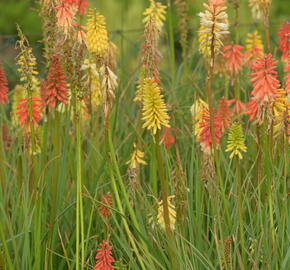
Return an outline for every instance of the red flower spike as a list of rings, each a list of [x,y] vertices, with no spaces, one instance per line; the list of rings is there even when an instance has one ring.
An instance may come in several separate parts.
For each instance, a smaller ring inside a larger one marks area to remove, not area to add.
[[[61,102],[65,104],[68,104],[68,91],[66,81],[66,77],[64,74],[60,61],[60,57],[57,55],[53,55],[49,70],[47,79],[42,85],[42,98],[45,105],[49,105],[56,108],[57,102]]]
[[[204,151],[210,151],[212,147],[213,143],[210,127],[210,113],[208,109],[204,109],[202,116],[202,119],[199,125],[200,125],[201,130],[200,134],[200,138],[199,140],[202,147]],[[220,143],[221,137],[222,137],[221,120],[219,115],[215,113],[213,115],[213,126],[215,139],[216,145],[217,147]]]
[[[257,63],[253,64],[253,71],[251,74],[252,78],[251,80],[254,88],[251,94],[259,104],[268,103],[273,101],[275,96],[276,90],[280,88],[280,84],[277,78],[276,64],[279,62],[273,59],[272,60],[272,55],[268,54],[263,57],[258,59]]]
[[[81,15],[85,15],[87,10],[88,5],[88,3],[89,5],[88,0],[78,0],[79,4],[78,2],[78,11]]]
[[[165,146],[167,149],[171,149],[169,148],[175,143],[175,139],[173,135],[172,137],[171,130],[171,129],[167,127],[165,127],[162,135],[162,142]]]
[[[23,98],[19,104],[18,106],[18,110],[16,113],[18,116],[19,121],[21,125],[25,126],[27,130],[29,130],[31,121],[29,113],[29,105],[28,98]],[[32,119],[35,126],[37,126],[41,118],[42,109],[42,105],[41,98],[37,97],[32,97]]]
[[[259,106],[256,101],[252,98],[251,98],[247,105],[248,109],[247,113],[249,116],[249,120],[251,121],[258,120],[260,125],[261,123],[262,125],[263,120],[262,120]]]
[[[288,94],[290,94],[290,53],[288,56],[288,62],[286,67],[284,71],[286,73],[285,80],[285,89]]]
[[[110,246],[109,242],[104,240],[99,246],[101,247],[98,250],[97,248],[96,261],[97,259],[96,264],[94,268],[94,270],[112,270],[114,269],[112,265],[112,264],[115,260],[114,259],[111,255],[112,255],[112,246]]]
[[[244,114],[246,110],[246,105],[242,102],[238,100],[237,101],[236,99],[235,104],[232,111],[233,114],[236,115]]]
[[[7,96],[8,90],[8,86],[7,88],[8,83],[7,78],[5,74],[4,69],[2,66],[2,62],[0,60],[0,104],[4,104],[8,102],[9,101]]]
[[[290,22],[286,22],[282,24],[281,28],[280,28],[278,33],[279,35],[279,48],[282,52],[282,56],[283,58],[287,58],[290,52]]]
[[[112,207],[113,205],[112,196],[111,194],[108,194],[104,195],[101,199],[101,203],[98,209],[99,209],[100,213],[104,218],[105,220],[109,219],[107,218],[112,215],[111,211],[112,210],[104,205],[109,205],[107,206]]]
[[[230,101],[223,97],[223,98],[220,99],[218,109],[217,115],[218,113],[218,118],[220,119],[221,129],[222,133],[228,128],[230,127],[231,117],[230,111],[229,109],[229,105]]]
[[[241,51],[244,47],[240,45],[229,45],[225,47],[224,48],[224,56],[226,59],[226,65],[231,74],[235,74],[239,73],[242,67],[244,54]]]

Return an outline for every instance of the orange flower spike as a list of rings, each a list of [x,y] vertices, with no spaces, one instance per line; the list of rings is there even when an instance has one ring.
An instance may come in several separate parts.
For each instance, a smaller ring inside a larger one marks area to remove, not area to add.
[[[285,89],[288,94],[290,94],[290,53],[288,56],[288,62],[286,67],[284,71],[286,73],[285,80]]]
[[[254,78],[251,79],[254,88],[251,94],[259,104],[268,103],[273,101],[276,91],[280,86],[280,84],[277,78],[276,64],[279,62],[273,59],[271,53],[263,57],[259,58],[257,62],[253,66],[253,71],[250,75]]]
[[[21,125],[25,126],[27,131],[29,130],[31,119],[33,122],[35,126],[37,126],[41,118],[42,110],[42,102],[41,98],[37,97],[32,97],[32,119],[31,118],[30,120],[29,107],[28,98],[25,98],[21,99],[21,101],[18,106],[18,110],[16,113],[18,116],[19,121]]]
[[[112,195],[111,194],[107,194],[101,197],[101,203],[98,209],[100,213],[104,218],[106,220],[108,220],[108,217],[112,215],[111,209],[106,206],[113,207]]]
[[[238,100],[236,100],[232,112],[235,115],[240,115],[245,113],[246,109],[246,105],[242,102]]]
[[[109,243],[109,242],[104,240],[99,246],[101,247],[98,250],[97,248],[96,261],[97,259],[96,264],[94,268],[94,270],[113,270],[114,268],[112,264],[115,260],[114,259],[112,256],[112,247]]]
[[[226,65],[231,74],[236,74],[240,72],[242,68],[244,54],[241,52],[244,47],[240,45],[229,45],[225,47],[224,48],[224,56],[226,59]]]
[[[252,98],[251,98],[247,105],[248,109],[247,113],[249,116],[249,120],[251,121],[258,120],[260,125],[261,123],[262,125],[262,121],[263,122],[260,116],[260,110],[258,105],[256,101]]]
[[[290,53],[290,22],[286,22],[282,24],[281,28],[280,28],[278,33],[279,35],[279,48],[282,52],[282,56],[283,58],[287,58]]]
[[[70,4],[67,2],[62,2],[62,3],[54,8],[57,10],[56,15],[57,19],[57,23],[58,27],[62,28],[66,36],[68,34],[73,25],[74,20],[76,11],[76,9],[74,5]]]
[[[57,55],[53,55],[49,70],[48,75],[46,82],[43,83],[42,88],[42,97],[45,105],[49,105],[52,107],[56,107],[57,103],[59,102],[63,103],[67,105],[68,103],[68,91],[66,81],[66,77],[62,68],[60,61],[60,57]]]
[[[229,103],[230,103],[225,97],[221,98],[219,102],[218,111],[217,113],[220,120],[222,134],[225,130],[225,129],[229,128],[231,123],[231,114],[229,108]]]
[[[2,63],[0,60],[0,104],[4,104],[3,105],[9,101],[7,96],[8,90],[8,83],[7,78],[5,74],[4,68],[2,67]]]
[[[171,129],[167,127],[164,127],[164,130],[162,136],[162,142],[167,149],[171,149],[170,148],[175,142],[175,138],[171,133]]]
[[[200,123],[199,122],[200,128],[201,128],[199,141],[204,152],[210,152],[213,144],[210,127],[210,113],[208,109],[204,109],[203,113],[202,114],[202,119]],[[220,140],[222,136],[221,121],[220,117],[219,115],[215,113],[214,115],[213,124],[216,146],[220,145]]]

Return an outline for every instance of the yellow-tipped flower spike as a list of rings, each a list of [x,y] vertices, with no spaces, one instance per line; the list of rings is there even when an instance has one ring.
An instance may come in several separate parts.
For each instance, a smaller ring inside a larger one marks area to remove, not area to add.
[[[258,20],[260,20],[262,18],[263,12],[260,6],[260,2],[262,1],[258,0],[249,0],[249,6],[251,9],[253,19]]]
[[[131,156],[131,159],[125,164],[129,164],[129,167],[132,169],[136,169],[138,165],[138,164],[147,165],[147,162],[143,160],[144,156],[144,152],[141,151],[137,149],[137,147],[135,143],[134,144],[134,148],[133,152]]]
[[[158,28],[159,32],[163,26],[165,19],[166,10],[167,6],[163,5],[159,2],[156,3],[154,0],[150,0],[150,4],[149,8],[147,8],[143,14],[144,16],[143,22],[145,25],[146,27],[149,23],[151,18],[153,20],[156,25],[157,29]]]
[[[243,152],[247,152],[247,148],[245,145],[245,141],[243,133],[242,127],[239,123],[235,122],[231,125],[231,126],[228,137],[227,147],[226,152],[231,152],[230,156],[231,160],[236,154],[241,160],[243,157],[241,151]]]
[[[172,195],[174,196],[168,196],[167,200],[169,213],[169,221],[171,230],[175,230],[176,216],[175,206],[171,203],[171,199],[172,199],[176,196]],[[157,204],[159,205],[158,210],[157,220],[159,225],[165,230],[166,229],[164,216],[163,205],[163,200],[162,200]]]
[[[275,136],[279,135],[287,129],[287,108],[290,104],[287,97],[287,93],[285,89],[276,89],[275,99],[272,106],[273,110],[274,122],[273,131]]]
[[[201,128],[199,124],[202,119],[202,117],[204,109],[208,109],[209,107],[207,103],[202,100],[203,99],[198,98],[191,107],[191,111],[193,122],[193,127],[196,138],[199,139],[199,135],[201,131]]]
[[[213,44],[214,52],[218,54],[223,46],[223,40],[226,35],[229,34],[228,27],[229,29],[228,19],[228,14],[224,11],[228,8],[225,5],[224,0],[209,0],[207,4],[203,4],[207,11],[201,12],[197,15],[200,17],[199,41],[200,43],[200,52],[206,57],[211,57],[211,46]]]
[[[144,79],[142,85],[143,93],[142,104],[143,102],[142,114],[142,118],[145,122],[142,127],[152,131],[153,135],[155,135],[157,131],[161,129],[161,125],[162,126],[170,127],[169,122],[169,116],[167,112],[167,108],[162,95],[161,90],[157,84],[153,79]]]
[[[87,29],[86,44],[87,42],[88,51],[92,54],[94,54],[100,57],[103,57],[108,47],[108,35],[106,27],[106,24],[104,16],[93,10],[95,9],[90,9],[88,14]]]
[[[92,107],[95,111],[100,104],[101,106],[102,98],[101,85],[100,76],[97,67],[96,63],[94,63],[90,60],[89,59],[85,59],[83,64],[81,68],[84,72],[83,79],[87,88],[90,90],[91,101]]]
[[[246,46],[246,50],[249,51],[253,51],[257,49],[260,49],[262,53],[264,51],[264,47],[262,41],[261,36],[256,29],[253,33],[248,33],[247,35],[247,39],[245,39]]]

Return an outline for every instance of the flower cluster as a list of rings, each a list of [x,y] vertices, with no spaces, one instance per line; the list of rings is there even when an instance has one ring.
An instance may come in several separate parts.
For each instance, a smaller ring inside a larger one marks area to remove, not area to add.
[[[100,248],[98,250],[97,248],[96,261],[96,265],[94,266],[94,270],[113,270],[114,268],[112,264],[116,261],[114,259],[112,256],[112,247],[109,243],[109,242],[104,240],[103,242],[99,244]]]
[[[143,22],[144,22],[146,27],[147,27],[151,20],[156,24],[157,28],[160,31],[162,29],[165,19],[166,9],[167,7],[163,5],[159,2],[156,3],[155,0],[150,0],[150,5],[145,11],[143,14],[144,16]]]
[[[224,0],[209,0],[209,4],[203,4],[207,11],[198,13],[200,20],[199,38],[200,48],[200,52],[206,57],[212,57],[212,53],[219,53],[223,45],[223,40],[225,36],[229,33],[228,29],[229,27],[228,20],[228,16],[225,11],[227,8],[224,3]]]
[[[235,75],[239,73],[242,68],[243,60],[243,53],[241,52],[244,47],[240,45],[229,45],[225,47],[224,48],[224,56],[226,59],[226,65],[229,71],[232,75]]]
[[[136,169],[139,164],[146,165],[147,165],[147,162],[143,160],[144,156],[144,152],[140,151],[137,147],[135,142],[134,144],[134,148],[133,152],[131,156],[131,159],[126,163],[129,165],[130,169]]]
[[[2,66],[2,62],[0,62],[0,104],[4,104],[8,102],[8,96],[7,98],[8,88],[8,83],[6,75],[3,67]]]
[[[108,207],[113,207],[113,203],[112,196],[111,194],[107,194],[101,197],[101,203],[98,209],[100,213],[104,218],[106,220],[108,220],[108,217],[112,215],[111,209]]]
[[[95,9],[90,9],[88,13],[87,30],[87,46],[90,53],[100,57],[103,57],[108,47],[108,35],[106,27],[106,22],[104,16],[93,10]]]
[[[52,107],[56,107],[57,103],[60,102],[67,105],[68,103],[68,91],[66,81],[66,77],[64,73],[60,62],[60,57],[56,54],[52,56],[50,67],[46,81],[42,83],[42,97],[43,101],[46,106],[49,105]]]
[[[246,49],[245,58],[249,66],[251,66],[255,63],[258,58],[262,57],[264,49],[260,34],[256,31],[247,34],[247,38],[245,41],[246,45]]]
[[[227,147],[226,152],[231,152],[230,158],[233,158],[234,156],[238,156],[239,160],[243,158],[241,151],[243,152],[247,152],[247,149],[245,145],[245,141],[243,133],[242,127],[239,123],[235,122],[231,125],[231,126],[228,137]]]
[[[263,57],[259,58],[257,62],[252,67],[253,71],[251,75],[252,77],[251,81],[253,84],[253,90],[251,94],[257,103],[263,105],[273,101],[276,91],[279,88],[280,84],[277,78],[277,74],[276,67],[278,61],[273,59],[271,54],[268,54]]]
[[[280,49],[282,53],[282,57],[285,59],[287,59],[287,58],[290,53],[290,22],[286,22],[282,24],[281,28],[280,28],[278,33],[279,35],[279,49]]]
[[[161,94],[161,90],[157,84],[153,79],[144,79],[142,87],[143,89],[143,99],[142,118],[145,122],[142,127],[152,131],[153,135],[155,135],[157,131],[161,129],[161,126],[169,127],[169,116],[167,112],[167,108],[164,102],[163,95]]]
[[[173,230],[175,229],[176,217],[175,205],[172,204],[171,199],[172,199],[176,196],[172,195],[174,196],[168,196],[167,200],[169,215],[169,222],[171,230]],[[165,222],[164,211],[163,200],[162,200],[157,204],[159,205],[158,210],[157,220],[159,225],[165,230],[166,229]]]

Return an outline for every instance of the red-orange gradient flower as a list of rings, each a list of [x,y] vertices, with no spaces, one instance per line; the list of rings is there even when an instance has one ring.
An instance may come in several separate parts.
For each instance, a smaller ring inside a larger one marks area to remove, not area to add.
[[[282,56],[283,58],[287,58],[290,53],[290,22],[286,22],[282,24],[281,28],[280,28],[278,33],[279,35],[279,48],[282,52]]]
[[[226,66],[228,70],[229,70],[231,74],[236,74],[241,70],[243,62],[243,58],[244,54],[243,55],[242,50],[244,47],[240,45],[229,45],[225,47],[224,48],[224,56],[226,59]]]
[[[232,112],[234,115],[238,115],[243,114],[245,113],[246,107],[244,103],[238,100],[235,100],[235,102]]]
[[[112,209],[108,208],[113,206],[112,195],[110,194],[105,194],[101,199],[101,203],[98,209],[100,213],[104,218],[106,221],[110,215],[111,217],[111,210]],[[110,207],[107,207],[108,206]]]
[[[8,98],[7,96],[8,90],[8,86],[7,88],[8,83],[7,78],[5,74],[4,69],[2,66],[2,62],[0,60],[0,104],[4,104],[8,102]]]
[[[169,148],[175,143],[175,139],[173,135],[171,133],[171,129],[167,127],[164,127],[164,130],[162,136],[162,142],[167,149],[171,149]]]
[[[248,120],[252,121],[255,120],[256,117],[258,113],[258,106],[255,100],[253,98],[248,102],[247,107],[248,105],[248,110],[247,114],[249,114],[250,119]]]
[[[258,59],[257,63],[253,64],[253,71],[250,75],[254,78],[251,79],[254,88],[251,94],[254,98],[257,103],[261,104],[268,103],[273,101],[276,91],[280,86],[280,84],[277,78],[276,64],[279,62],[273,59],[271,54],[268,54]]]
[[[199,141],[203,150],[203,151],[208,152],[211,150],[213,143],[210,126],[210,113],[208,109],[204,109],[202,115],[202,119],[200,123],[199,122],[199,127],[201,128]],[[220,117],[217,113],[213,112],[213,129],[215,138],[216,146],[220,145],[220,140],[222,136],[222,126]]]
[[[75,6],[70,3],[66,2],[63,2],[59,5],[55,7],[56,11],[57,23],[58,27],[62,28],[66,36],[72,27],[74,21],[76,10]]]
[[[231,114],[229,109],[229,105],[230,101],[223,97],[223,98],[220,99],[218,109],[217,115],[218,113],[218,119],[220,119],[221,130],[223,134],[224,130],[230,127],[231,118]]]
[[[101,247],[98,250],[97,248],[96,261],[97,259],[96,264],[94,268],[94,270],[112,270],[114,269],[112,263],[115,261],[113,257],[112,256],[112,247],[109,243],[109,242],[104,240],[99,246]]]
[[[53,55],[49,70],[47,79],[42,85],[42,98],[45,105],[49,105],[53,107],[56,107],[57,103],[60,102],[66,104],[68,104],[68,91],[66,81],[66,77],[64,74],[60,61],[60,57],[57,55]]]
[[[42,108],[42,103],[41,98],[37,97],[32,97],[32,118],[30,117],[29,108],[29,104],[28,99],[30,98],[25,98],[21,99],[21,101],[18,106],[18,110],[16,113],[18,116],[19,121],[21,125],[25,126],[28,131],[30,126],[31,121],[33,121],[35,127],[36,126],[37,126],[41,118]]]
[[[288,56],[288,60],[287,65],[284,71],[286,73],[285,80],[285,89],[288,94],[290,94],[290,53]]]

